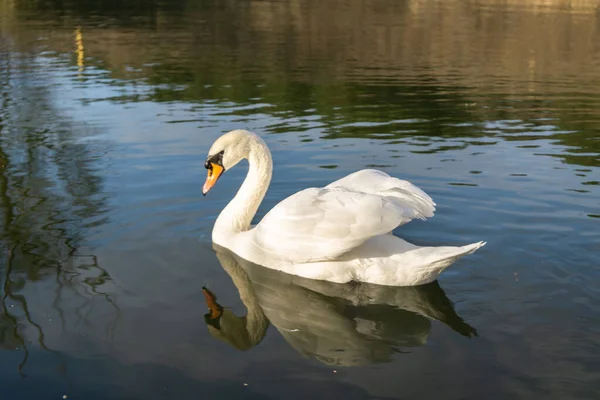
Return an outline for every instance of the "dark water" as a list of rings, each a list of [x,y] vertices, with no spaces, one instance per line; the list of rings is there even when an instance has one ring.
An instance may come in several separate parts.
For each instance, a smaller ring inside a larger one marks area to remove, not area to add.
[[[427,399],[600,398],[600,10],[596,1],[254,1],[35,1],[5,0],[0,2],[0,295],[0,390],[4,399],[131,399],[264,398]],[[217,136],[236,127],[259,132],[272,148],[275,164],[274,178],[258,217],[282,198],[308,186],[322,185],[357,169],[372,166],[420,185],[439,205],[435,218],[401,227],[396,234],[416,244],[451,245],[486,240],[489,245],[453,265],[436,283],[420,288],[387,288],[296,280],[243,262],[223,249],[214,250],[209,236],[216,216],[234,194],[246,171],[243,167],[231,170],[207,198],[201,196],[206,151]],[[208,287],[224,310],[219,324],[209,320],[202,286]]]

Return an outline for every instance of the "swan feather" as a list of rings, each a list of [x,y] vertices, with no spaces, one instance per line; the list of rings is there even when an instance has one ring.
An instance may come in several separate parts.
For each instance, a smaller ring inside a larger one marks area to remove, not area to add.
[[[435,204],[427,194],[409,182],[394,178],[381,171],[373,170],[361,170],[332,183],[324,188],[308,188],[289,197],[277,204],[262,220],[256,227],[254,235],[255,244],[263,251],[280,255],[293,262],[314,262],[334,259],[359,246],[372,237],[388,233],[416,218],[423,219],[434,216]]]

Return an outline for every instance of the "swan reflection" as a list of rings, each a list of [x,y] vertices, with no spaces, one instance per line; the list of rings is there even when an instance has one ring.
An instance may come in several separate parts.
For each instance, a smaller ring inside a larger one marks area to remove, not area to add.
[[[477,336],[476,330],[459,317],[437,281],[427,285],[412,287],[394,287],[360,283],[341,284],[302,278],[270,269],[248,262],[229,250],[217,245],[213,245],[220,263],[232,280],[247,311],[246,316],[239,317],[226,307],[218,303],[217,295],[204,287],[203,291],[208,308],[205,318],[209,332],[215,337],[240,350],[248,350],[261,342],[270,322],[294,349],[300,353],[329,365],[353,366],[390,361],[393,355],[405,348],[417,347],[425,344],[431,328],[431,320],[441,321],[459,334],[468,337]]]

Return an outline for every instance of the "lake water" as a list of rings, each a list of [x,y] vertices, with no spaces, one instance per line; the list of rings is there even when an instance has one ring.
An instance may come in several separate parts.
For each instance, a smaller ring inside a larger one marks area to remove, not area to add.
[[[600,399],[600,10],[598,1],[391,0],[323,1],[50,1],[0,0],[0,388],[2,399],[293,399],[517,399]],[[233,196],[246,173],[246,167],[232,168],[207,197],[201,196],[206,153],[218,135],[240,127],[260,133],[273,151],[275,174],[258,218],[284,197],[306,187],[323,185],[360,168],[373,167],[420,185],[439,205],[434,219],[411,222],[394,233],[419,245],[460,245],[483,240],[489,244],[450,267],[435,284],[417,288],[388,288],[297,280],[247,263],[212,245],[210,233],[216,217]],[[208,287],[224,310],[219,324],[209,319],[202,287]]]

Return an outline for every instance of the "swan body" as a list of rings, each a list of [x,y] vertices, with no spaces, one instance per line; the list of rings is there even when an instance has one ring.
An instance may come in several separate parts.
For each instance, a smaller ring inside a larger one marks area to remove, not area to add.
[[[266,193],[271,179],[273,167],[271,154],[265,142],[256,134],[243,130],[234,130],[218,138],[212,146],[205,164],[209,174],[203,188],[203,195],[210,191],[222,174],[243,159],[249,161],[249,173],[234,198],[219,215],[213,228],[212,237],[214,243],[229,249],[250,262],[302,277],[339,283],[354,281],[393,286],[411,286],[429,283],[435,280],[442,271],[459,258],[473,252],[486,244],[481,242],[463,246],[419,247],[392,235],[392,230],[415,219],[425,219],[434,216],[435,203],[426,193],[411,183],[390,176],[382,171],[367,169],[353,173],[322,188],[307,188],[285,199],[270,210],[256,226],[251,227],[251,221]]]

